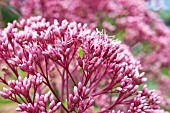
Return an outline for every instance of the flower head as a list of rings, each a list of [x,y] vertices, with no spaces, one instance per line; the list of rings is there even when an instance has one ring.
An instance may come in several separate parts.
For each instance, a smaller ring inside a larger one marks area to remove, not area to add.
[[[60,24],[56,19],[52,24],[40,16],[38,17],[32,17],[26,20],[22,20],[19,22],[14,21],[14,22],[8,25],[8,27],[3,30],[0,43],[0,57],[3,61],[13,73],[18,80],[7,81],[4,77],[0,77],[1,81],[9,87],[9,89],[5,88],[0,94],[3,97],[12,100],[18,104],[17,111],[25,111],[30,113],[34,111],[41,112],[54,112],[58,110],[67,112],[71,112],[75,111],[79,113],[86,112],[91,109],[95,113],[94,104],[98,107],[99,113],[110,112],[116,107],[121,104],[125,106],[129,113],[139,110],[145,112],[145,111],[159,109],[157,97],[154,92],[148,92],[145,87],[141,92],[137,92],[138,86],[145,82],[144,73],[140,73],[139,71],[141,67],[138,61],[133,58],[131,54],[125,46],[116,40],[109,39],[107,35],[90,29],[84,24],[73,22],[70,23],[64,19]],[[99,96],[106,96],[106,103],[110,103],[105,106],[105,103],[101,103]],[[20,75],[19,71],[26,73]],[[49,107],[46,107],[48,102],[50,102]],[[112,98],[115,98],[114,102]],[[19,97],[22,102],[18,99]],[[117,96],[113,95],[117,94]]]

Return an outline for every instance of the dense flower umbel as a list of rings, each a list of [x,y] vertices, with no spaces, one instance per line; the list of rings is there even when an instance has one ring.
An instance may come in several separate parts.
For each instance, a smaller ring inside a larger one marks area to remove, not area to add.
[[[41,15],[51,22],[55,19],[58,19],[60,23],[63,19],[67,19],[69,21],[74,21],[84,23],[88,23],[91,28],[99,27],[103,27],[108,32],[114,34],[118,34],[117,36],[122,35],[124,42],[129,46],[132,51],[136,48],[141,52],[136,56],[141,62],[143,66],[144,71],[153,78],[158,78],[162,75],[161,68],[165,66],[168,68],[170,67],[170,59],[169,61],[170,53],[169,45],[170,35],[170,28],[165,25],[165,24],[159,17],[156,13],[150,10],[146,7],[146,3],[150,0],[90,0],[48,0],[48,2],[45,0],[10,0],[10,4],[19,10],[21,14],[22,18],[27,18],[33,15]],[[157,70],[157,74],[155,74],[155,70]],[[162,80],[157,80],[160,81]],[[168,86],[163,86],[166,87]]]
[[[53,113],[58,109],[59,113],[68,112],[66,113],[75,112],[79,113],[88,112],[95,112],[104,113],[120,111],[132,113],[137,112],[145,112],[152,111],[159,108],[159,103],[157,95],[152,91],[147,91],[145,86],[142,91],[137,91],[139,85],[143,84],[147,79],[143,77],[145,73],[139,73],[141,66],[132,56],[126,48],[118,41],[109,39],[107,35],[88,29],[86,24],[83,25],[80,23],[73,22],[69,23],[64,19],[60,25],[57,20],[54,20],[54,24],[51,24],[41,17],[32,17],[26,20],[21,20],[20,23],[15,21],[2,31],[0,43],[0,57],[2,60],[13,73],[9,76],[5,75],[0,77],[1,82],[7,85],[9,88],[4,88],[4,92],[0,93],[2,97],[12,100],[18,104],[17,111],[25,111],[29,113],[36,112],[44,112]],[[7,78],[12,79],[12,74],[18,79],[7,81]],[[106,97],[105,103],[98,97]],[[124,105],[123,109],[120,107],[116,107],[119,105]],[[24,73],[20,74],[21,69]],[[3,70],[8,69],[3,67]]]

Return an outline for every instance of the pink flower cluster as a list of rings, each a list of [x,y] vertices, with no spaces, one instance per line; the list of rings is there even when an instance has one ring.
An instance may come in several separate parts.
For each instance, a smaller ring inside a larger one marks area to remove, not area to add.
[[[87,101],[85,103],[84,99],[87,98],[88,94],[89,96],[90,89],[89,89],[84,86],[83,88],[83,85],[80,81],[78,84],[78,88],[77,86],[74,86],[74,96],[71,94],[69,94],[68,105],[70,110],[68,111],[75,111],[76,107],[78,108],[78,112],[81,113],[83,112],[90,107],[93,106],[94,102],[93,98],[92,97],[88,97]]]
[[[66,19],[69,21],[74,21],[84,23],[88,23],[91,28],[102,27],[106,29],[109,33],[113,34],[117,34],[123,31],[124,42],[132,48],[138,44],[143,44],[144,41],[147,41],[151,47],[153,51],[150,53],[142,53],[138,55],[140,56],[141,54],[150,59],[153,57],[152,54],[155,53],[159,55],[154,56],[154,66],[159,63],[160,67],[165,64],[169,66],[170,63],[168,59],[169,54],[169,48],[167,43],[170,37],[170,30],[158,16],[154,12],[149,10],[146,6],[146,1],[142,0],[138,0],[134,2],[133,0],[128,1],[126,0],[104,0],[106,1],[100,0],[91,1],[89,0],[61,0],[63,1],[57,0],[50,0],[47,2],[43,0],[11,0],[11,5],[19,9],[21,12],[23,18],[27,18],[33,15],[41,15],[51,22],[55,19],[58,19],[60,23],[62,19]],[[147,59],[140,59],[144,66],[146,70],[151,66],[153,66],[153,63],[146,63]]]
[[[109,39],[107,35],[90,29],[84,24],[73,22],[70,23],[64,19],[60,24],[56,19],[52,24],[39,16],[37,17],[33,17],[19,21],[21,22],[14,21],[13,23],[9,23],[7,27],[2,32],[0,38],[0,56],[2,63],[7,65],[7,67],[4,71],[9,69],[12,77],[14,74],[16,79],[8,81],[7,77],[13,79],[5,73],[4,76],[0,76],[0,81],[8,86],[8,88],[4,88],[4,91],[0,93],[2,97],[6,98],[18,103],[18,108],[15,110],[22,112],[24,111],[30,113],[35,112],[52,113],[57,110],[61,113],[66,112],[68,113],[73,112],[81,113],[86,112],[96,112],[100,113],[111,112],[120,112],[124,113],[145,112],[159,110],[159,102],[157,94],[153,91],[147,91],[146,86],[143,87],[142,91],[137,91],[138,87],[145,82],[144,73],[139,72],[141,68],[139,62],[134,59],[131,54],[125,46],[116,40]],[[102,96],[107,98],[104,103],[102,100]],[[20,74],[19,70],[23,72],[26,74]],[[119,107],[119,105],[123,105],[124,107]],[[115,110],[116,107],[119,110]]]
[[[36,93],[36,92],[38,88],[42,83],[42,76],[39,75],[41,74],[36,74],[38,75],[31,76],[22,80],[20,76],[19,75],[18,80],[12,80],[8,81],[8,85],[10,89],[4,88],[4,92],[1,92],[0,95],[5,98],[8,99],[9,99],[17,103],[18,103],[18,108],[15,109],[20,112],[24,112],[25,111],[29,113],[36,112],[44,112],[53,113],[58,109],[61,104],[61,102],[56,103],[53,97],[54,96],[50,94],[52,93],[48,93],[44,95]],[[46,105],[50,99],[49,110],[47,110]],[[31,99],[30,94],[32,93],[34,92],[34,97],[35,98]],[[23,103],[22,103],[17,99],[19,98],[21,99]],[[35,90],[32,92],[31,89]]]

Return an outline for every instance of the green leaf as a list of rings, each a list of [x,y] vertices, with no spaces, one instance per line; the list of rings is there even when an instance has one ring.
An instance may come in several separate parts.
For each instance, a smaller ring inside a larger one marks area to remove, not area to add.
[[[19,16],[19,15],[15,9],[7,5],[5,6],[0,6],[0,12],[2,16],[2,21],[3,21],[5,26],[7,26],[8,21],[9,22],[13,22],[14,20],[18,20]]]
[[[147,85],[147,89],[150,90],[154,90],[158,89],[158,84],[156,84],[156,81],[152,81],[148,80],[149,81],[145,82],[145,84],[139,86],[137,90],[137,91],[141,91],[144,85],[146,84]]]
[[[146,53],[150,53],[152,50],[152,48],[149,42],[145,41],[142,42],[143,47],[143,51]]]
[[[24,79],[26,75],[26,72],[25,72],[18,68],[18,70],[17,68],[18,72],[22,79]]]
[[[145,41],[141,42],[140,42],[134,45],[132,49],[133,55],[135,55],[135,56],[142,52],[145,53],[149,53],[153,51],[152,48],[152,47],[149,42]]]
[[[12,102],[14,101],[8,99],[0,98],[0,105],[9,104],[10,103],[11,104],[16,102]]]
[[[104,20],[104,21],[109,23],[113,25],[116,25],[115,20],[107,16]]]
[[[158,85],[153,81],[149,81],[149,80],[146,82],[148,90],[158,89]]]
[[[94,104],[94,110],[95,112],[99,112],[99,108],[95,102]]]
[[[1,98],[0,99],[0,105],[3,104],[12,104],[17,103],[13,101],[8,99],[4,99],[3,97]],[[17,100],[22,103],[23,102],[21,98],[17,96],[16,95]],[[20,96],[22,97],[25,102],[26,100],[27,99],[23,96]]]
[[[139,44],[134,45],[132,49],[133,55],[135,55],[135,56],[139,54],[141,51],[142,53],[143,45],[141,43],[137,43]]]
[[[116,34],[114,38],[114,39],[118,39],[119,40],[124,41],[124,38],[123,38],[125,34],[125,32],[126,31],[122,30]]]
[[[161,67],[161,73],[166,76],[170,77],[170,69],[169,68],[164,66],[165,67]]]
[[[157,13],[159,14],[161,18],[163,18],[164,21],[169,25],[170,25],[170,11],[167,11],[163,10]]]
[[[78,51],[79,56],[82,57],[83,57],[84,53],[81,47],[80,47]]]
[[[68,104],[67,104],[66,100],[62,100],[64,101],[62,102],[65,107],[68,108]]]

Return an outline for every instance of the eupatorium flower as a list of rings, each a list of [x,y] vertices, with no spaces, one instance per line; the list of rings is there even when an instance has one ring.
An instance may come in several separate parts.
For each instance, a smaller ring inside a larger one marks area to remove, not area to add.
[[[150,80],[158,81],[158,85],[161,86],[159,89],[169,95],[169,91],[162,88],[163,87],[170,89],[165,83],[161,85],[162,81],[159,76],[162,76],[162,68],[166,67],[168,70],[170,66],[170,59],[169,61],[170,53],[169,45],[170,41],[170,30],[154,11],[149,10],[146,5],[150,0],[135,0],[137,1],[131,0],[48,0],[48,2],[45,0],[10,0],[10,4],[18,10],[21,15],[21,18],[27,18],[33,15],[40,15],[42,16],[52,23],[56,18],[60,23],[63,19],[67,19],[69,22],[74,21],[83,23],[87,23],[90,28],[103,28],[110,34],[116,34],[116,37],[123,38],[123,40],[135,54],[137,59],[142,63],[143,69]],[[137,51],[137,53],[134,52]]]
[[[138,87],[145,82],[144,73],[140,73],[139,71],[141,67],[138,61],[135,60],[125,46],[118,41],[117,40],[109,39],[107,35],[90,29],[84,24],[73,22],[70,23],[65,20],[60,23],[56,20],[51,24],[41,17],[31,17],[31,18],[17,22],[9,23],[7,27],[2,31],[0,43],[0,57],[2,61],[7,67],[3,67],[3,74],[0,78],[1,82],[8,86],[0,94],[3,97],[18,103],[17,111],[22,112],[24,111],[30,113],[34,112],[41,113],[53,113],[58,110],[60,113],[67,112],[67,113],[74,112],[81,113],[85,112],[112,113],[129,113],[140,112],[138,113],[153,111],[159,109],[159,102],[157,94],[152,91],[147,90],[145,85],[141,91],[137,91]],[[102,97],[106,97],[103,102]],[[11,72],[10,75],[5,72]]]
[[[67,19],[69,21],[74,21],[84,23],[88,23],[91,28],[99,27],[103,27],[107,32],[122,35],[124,42],[129,45],[132,49],[139,45],[145,46],[144,44],[146,41],[152,50],[146,53],[141,52],[137,57],[139,58],[142,63],[146,72],[150,71],[150,67],[156,66],[159,62],[160,66],[157,68],[160,68],[165,65],[168,66],[170,65],[170,62],[168,58],[169,54],[169,44],[170,34],[170,29],[165,24],[158,16],[156,13],[148,9],[146,6],[147,1],[143,0],[138,0],[134,2],[133,0],[103,0],[94,0],[92,3],[91,0],[50,0],[47,2],[44,0],[10,0],[11,5],[17,8],[20,12],[23,18],[27,18],[33,15],[40,15],[44,17],[52,23],[54,19],[58,19],[60,22],[64,19]],[[155,61],[149,62],[146,60],[152,58],[154,53],[158,54],[154,56]],[[141,59],[140,55],[142,54],[143,56]],[[159,76],[161,73],[159,71]]]

